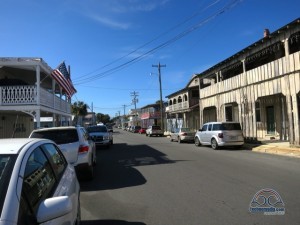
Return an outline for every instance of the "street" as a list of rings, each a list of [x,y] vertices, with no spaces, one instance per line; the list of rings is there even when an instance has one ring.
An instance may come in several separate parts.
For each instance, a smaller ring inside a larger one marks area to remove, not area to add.
[[[238,150],[224,149],[215,151],[208,147],[197,147],[193,144],[172,142],[166,137],[149,137],[135,133],[131,133],[115,128],[114,135],[114,144],[110,149],[98,148],[97,155],[96,178],[92,181],[80,181],[81,187],[81,213],[83,225],[101,224],[132,225],[190,225],[211,224],[215,225],[224,224],[232,225],[251,224],[300,224],[300,197],[299,193],[300,185],[300,159],[281,156],[264,154],[242,149]],[[285,215],[265,215],[249,211],[250,204],[256,192],[266,188],[272,189],[280,195],[284,205]]]

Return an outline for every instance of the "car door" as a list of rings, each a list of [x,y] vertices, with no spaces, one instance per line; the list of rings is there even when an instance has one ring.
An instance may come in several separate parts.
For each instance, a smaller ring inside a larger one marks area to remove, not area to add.
[[[207,132],[208,124],[204,124],[201,130],[199,135],[200,141],[202,144],[207,144],[208,142],[208,136]]]

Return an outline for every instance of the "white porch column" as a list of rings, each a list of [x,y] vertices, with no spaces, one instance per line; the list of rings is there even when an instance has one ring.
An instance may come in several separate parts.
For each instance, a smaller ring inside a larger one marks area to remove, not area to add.
[[[37,100],[36,98],[37,102],[37,105],[39,108],[40,104],[40,82],[41,84],[40,79],[40,67],[38,64],[36,67],[36,84],[37,96],[36,94]],[[40,128],[40,109],[38,109],[37,111],[36,109],[36,114],[35,114],[37,126],[37,128]]]

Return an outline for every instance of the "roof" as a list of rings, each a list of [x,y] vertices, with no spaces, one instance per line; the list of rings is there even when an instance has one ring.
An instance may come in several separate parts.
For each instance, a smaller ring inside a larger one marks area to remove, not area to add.
[[[29,143],[32,143],[40,141],[42,139],[26,138],[9,138],[5,139],[0,139],[0,146],[1,144],[0,154],[18,154],[23,147]]]
[[[210,73],[211,73],[217,68],[221,67],[227,63],[235,59],[238,59],[241,55],[245,54],[255,47],[259,46],[263,44],[268,40],[275,37],[279,36],[283,32],[286,30],[291,29],[296,26],[299,26],[300,24],[300,18],[298,18],[288,24],[269,34],[270,35],[266,38],[264,37],[260,39],[254,43],[245,48],[233,55],[204,71],[196,75],[199,77],[200,76],[206,77],[204,76],[207,75]]]

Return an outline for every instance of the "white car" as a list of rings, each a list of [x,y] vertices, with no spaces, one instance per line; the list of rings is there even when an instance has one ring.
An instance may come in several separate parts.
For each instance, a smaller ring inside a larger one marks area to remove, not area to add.
[[[74,167],[68,163],[57,145],[50,140],[42,139],[18,138],[20,139],[0,139],[0,210],[1,216],[0,221],[0,225],[16,225],[22,224],[26,225],[35,224],[60,225],[65,224],[80,224],[80,188]]]
[[[170,140],[171,142],[176,141],[179,143],[186,142],[194,142],[195,132],[193,131],[189,128],[176,128],[172,130],[170,134]]]
[[[221,147],[227,146],[242,147],[244,143],[244,138],[240,123],[236,122],[208,122],[203,125],[203,127],[196,132],[194,141],[196,146],[205,145],[209,145],[215,150],[219,149]]]
[[[72,164],[75,168],[77,172],[82,174],[86,179],[93,179],[94,175],[94,167],[96,164],[96,147],[94,142],[84,128],[79,126],[70,126],[68,127],[55,127],[38,129],[33,131],[32,132],[29,137],[32,138],[42,138],[49,139],[55,142],[60,148],[68,162]]]

